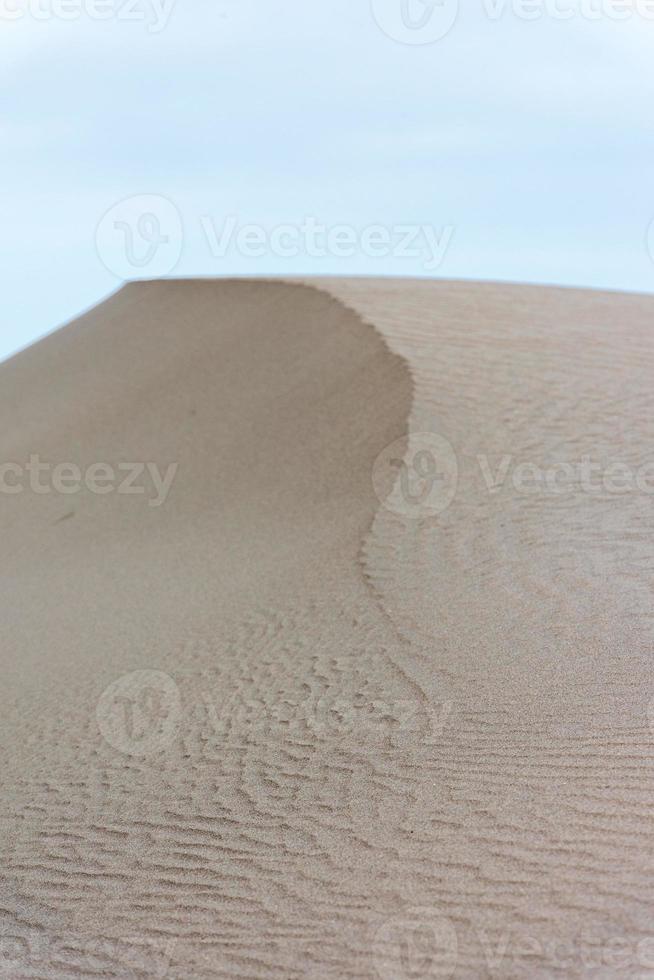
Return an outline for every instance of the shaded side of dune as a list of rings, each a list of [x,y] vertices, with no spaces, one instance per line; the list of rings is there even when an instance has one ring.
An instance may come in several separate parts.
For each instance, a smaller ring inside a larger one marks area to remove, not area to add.
[[[371,326],[321,290],[277,282],[154,282],[127,286],[100,307],[0,367],[1,459],[23,464],[34,454],[50,465],[69,461],[84,472],[96,464],[152,463],[177,469],[165,501],[154,507],[152,486],[143,495],[105,492],[1,494],[3,673],[1,716],[4,778],[2,920],[6,935],[15,936],[18,967],[54,977],[97,971],[152,976],[167,956],[170,976],[305,976],[306,957],[332,962],[341,977],[368,957],[371,907],[383,918],[394,902],[369,855],[390,845],[385,827],[370,820],[370,807],[390,803],[377,778],[399,722],[383,707],[421,697],[395,660],[396,637],[361,574],[359,553],[378,506],[370,476],[378,452],[404,433],[412,399],[409,371]],[[351,717],[375,702],[381,706],[367,741]],[[402,799],[399,782],[389,799]]]

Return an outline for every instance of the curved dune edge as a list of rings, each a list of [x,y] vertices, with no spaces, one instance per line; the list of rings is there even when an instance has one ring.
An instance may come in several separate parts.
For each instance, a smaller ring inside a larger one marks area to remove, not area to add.
[[[650,457],[646,418],[651,406],[646,381],[653,355],[650,325],[654,301],[647,296],[547,287],[484,283],[333,278],[320,284],[378,329],[394,352],[404,358],[411,373],[414,393],[409,427],[411,434],[433,433],[450,443],[458,461],[458,485],[452,503],[441,513],[420,517],[379,509],[368,548],[380,549],[367,570],[383,582],[383,548],[394,541],[395,576],[387,580],[385,602],[403,633],[431,638],[453,602],[458,616],[459,596],[450,596],[447,580],[468,578],[473,588],[479,579],[486,594],[474,612],[489,620],[470,628],[493,632],[497,623],[505,636],[517,602],[522,616],[557,618],[564,632],[580,621],[596,642],[614,627],[615,616],[627,622],[648,615],[643,590],[648,586],[644,568],[650,548],[641,523],[649,511],[646,494],[623,494],[619,508],[600,500],[595,507],[589,493],[572,493],[556,507],[557,492],[539,496],[515,491],[518,464],[532,464],[555,484],[585,457],[603,467],[598,481],[612,464],[628,466],[633,483]],[[603,587],[606,576],[615,576],[622,586],[617,592]],[[405,552],[410,556],[405,575],[400,571]],[[629,443],[624,445],[625,428],[630,428]],[[525,633],[524,622],[517,623],[518,634]],[[467,629],[460,616],[456,630]],[[499,604],[486,611],[485,602]]]
[[[636,975],[651,967],[652,781],[649,498],[523,495],[508,481],[496,495],[483,484],[477,456],[487,453],[494,472],[503,453],[543,465],[573,461],[585,453],[637,465],[649,453],[654,300],[642,297],[490,284],[322,279],[307,286],[246,281],[144,283],[128,287],[95,310],[0,368],[3,460],[38,452],[49,460],[148,459],[181,464],[171,495],[159,509],[136,497],[0,495],[3,556],[4,683],[0,688],[4,802],[0,924],[21,972],[41,976],[354,977],[604,976]],[[380,505],[370,480],[379,454],[407,433],[448,439],[458,459],[459,485],[449,508],[428,518]],[[147,712],[164,702],[159,730]],[[146,700],[139,671],[149,671]]]

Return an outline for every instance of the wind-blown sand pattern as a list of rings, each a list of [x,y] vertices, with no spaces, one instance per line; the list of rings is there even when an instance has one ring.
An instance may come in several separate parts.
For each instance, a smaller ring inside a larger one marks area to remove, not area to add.
[[[304,283],[213,281],[131,284],[75,322],[0,367],[1,462],[23,463],[36,453],[49,463],[178,465],[167,497],[107,492],[1,494],[3,658],[0,967],[13,977],[325,978],[407,980],[437,977],[654,976],[653,747],[650,725],[652,567],[650,526],[654,474],[651,438],[654,299],[637,296],[471,283],[332,279]],[[450,498],[430,510],[428,497],[397,494],[402,475],[418,473],[415,452],[435,438],[452,446],[429,481],[457,478]],[[619,462],[641,481],[623,492],[560,486],[586,456],[607,470]],[[557,472],[551,486],[517,486],[514,467],[526,463]],[[377,497],[381,468],[390,497]]]

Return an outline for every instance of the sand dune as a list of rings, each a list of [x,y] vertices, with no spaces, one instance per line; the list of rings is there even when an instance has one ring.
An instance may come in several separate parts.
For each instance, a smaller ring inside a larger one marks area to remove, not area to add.
[[[3,667],[0,962],[7,976],[367,978],[645,976],[654,970],[652,807],[654,800],[651,657],[651,582],[653,299],[640,296],[490,284],[336,279],[302,282],[204,281],[131,284],[85,316],[0,366]]]

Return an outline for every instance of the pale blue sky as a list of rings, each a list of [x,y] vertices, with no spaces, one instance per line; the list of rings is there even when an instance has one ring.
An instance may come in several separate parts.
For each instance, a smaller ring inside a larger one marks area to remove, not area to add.
[[[515,0],[497,17],[497,0],[462,0],[458,19],[447,35],[431,44],[403,43],[385,34],[377,21],[391,23],[403,0],[371,0],[351,0],[178,0],[165,8],[163,30],[155,30],[154,0],[137,0],[147,20],[125,20],[124,0],[110,0],[122,14],[103,21],[92,18],[91,0],[77,0],[79,19],[37,18],[33,11],[51,10],[58,0],[0,0],[0,79],[2,94],[0,180],[3,230],[0,275],[4,310],[0,332],[0,357],[4,357],[93,304],[120,285],[112,260],[95,242],[102,215],[123,199],[137,195],[164,196],[177,210],[184,230],[174,275],[339,274],[441,276],[555,283],[654,291],[654,265],[645,242],[654,211],[654,21],[643,18],[638,5],[623,23],[609,15],[609,1],[597,21],[583,15],[589,0],[559,0],[574,16],[564,21],[546,12],[535,22],[522,19]],[[260,256],[231,246],[224,255],[213,254],[205,231],[209,222],[218,237],[229,215],[240,225],[259,225],[266,234],[281,224],[299,228],[308,217],[326,226],[349,225],[356,240],[353,254],[308,254],[304,246],[288,257],[264,243]],[[360,237],[371,224],[390,230],[413,224],[452,232],[438,269],[425,268],[425,255],[369,254]],[[24,9],[14,20],[6,16],[18,3]]]

